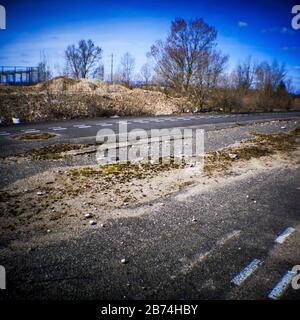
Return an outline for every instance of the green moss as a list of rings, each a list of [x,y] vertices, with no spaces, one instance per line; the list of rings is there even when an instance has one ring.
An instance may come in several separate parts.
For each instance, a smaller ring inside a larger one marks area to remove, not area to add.
[[[45,132],[31,132],[33,133],[28,133],[16,135],[13,136],[14,139],[21,140],[46,140],[57,136],[55,135],[57,134]]]
[[[295,150],[299,143],[296,136],[299,134],[300,129],[295,129],[288,134],[283,133],[275,134],[260,134],[254,133],[254,139],[248,141],[237,148],[225,148],[225,149],[207,154],[205,158],[204,168],[205,172],[211,172],[215,170],[226,170],[231,166],[233,162],[240,160],[244,160],[246,161],[254,158],[258,158],[270,155],[276,152],[289,152]]]
[[[35,160],[57,160],[62,159],[65,157],[62,153],[70,151],[75,150],[81,149],[86,147],[89,145],[75,144],[55,144],[47,146],[46,146],[39,149],[34,149],[26,152],[24,156],[30,156]]]

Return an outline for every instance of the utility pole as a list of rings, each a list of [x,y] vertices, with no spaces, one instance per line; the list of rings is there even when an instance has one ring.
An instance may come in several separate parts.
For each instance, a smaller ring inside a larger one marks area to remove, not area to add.
[[[111,83],[113,83],[113,53],[111,56]]]

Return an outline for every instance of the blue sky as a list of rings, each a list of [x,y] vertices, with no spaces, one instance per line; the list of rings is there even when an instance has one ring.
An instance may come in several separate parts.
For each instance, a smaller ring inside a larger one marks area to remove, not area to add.
[[[188,19],[194,17],[203,17],[208,24],[215,26],[218,31],[217,46],[223,53],[231,55],[227,69],[233,68],[237,62],[246,58],[251,55],[254,61],[266,60],[270,61],[274,59],[285,63],[297,89],[300,89],[300,30],[296,31],[291,28],[291,8],[300,1],[276,1],[272,0],[258,1],[254,0],[235,1],[217,0],[213,1],[203,0],[193,1],[189,0],[181,1],[171,0],[150,1],[134,0],[96,1],[88,0],[80,1],[76,0],[70,1],[61,0],[43,1],[24,0],[20,1],[8,0],[0,0],[0,4],[5,5],[7,16],[7,30],[0,30],[0,65],[14,65],[29,66],[38,64],[41,50],[45,52],[52,67],[57,66],[62,68],[64,63],[64,51],[67,45],[75,43],[82,39],[92,39],[95,43],[103,48],[103,60],[107,73],[109,72],[110,54],[114,54],[116,67],[121,56],[128,50],[136,59],[136,72],[140,70],[141,65],[147,61],[146,53],[155,40],[165,39],[170,27],[170,21],[176,17],[181,17]]]

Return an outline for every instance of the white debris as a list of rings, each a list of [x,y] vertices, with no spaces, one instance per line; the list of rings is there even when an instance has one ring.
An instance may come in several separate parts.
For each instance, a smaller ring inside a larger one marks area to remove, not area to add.
[[[89,223],[91,225],[96,225],[96,221],[92,220],[90,220]]]
[[[232,159],[233,159],[237,158],[237,154],[229,153],[229,157]]]
[[[103,228],[104,226],[105,228],[105,224],[104,224],[99,225]]]
[[[192,222],[197,222],[197,219],[194,217],[193,216]]]
[[[86,220],[87,219],[92,217],[93,216],[89,213],[88,213],[86,214],[85,215]]]
[[[44,192],[39,191],[35,194],[40,195],[44,195],[46,193]]]
[[[121,263],[124,264],[126,264],[128,262],[124,257],[122,260],[121,258]]]
[[[14,118],[13,116],[12,120],[13,124],[20,124],[20,119],[18,118]]]
[[[51,229],[49,229],[48,228],[47,233],[51,233]]]
[[[281,129],[286,129],[286,127],[284,126],[282,126]]]

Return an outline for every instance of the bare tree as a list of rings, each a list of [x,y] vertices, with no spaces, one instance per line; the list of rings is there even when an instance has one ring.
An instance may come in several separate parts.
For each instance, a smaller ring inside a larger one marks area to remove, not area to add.
[[[134,72],[135,64],[135,60],[133,56],[128,52],[127,52],[121,57],[120,64],[120,71],[122,82],[126,84],[127,85],[129,85],[132,80],[132,77]]]
[[[148,63],[144,63],[146,64],[143,64],[141,68],[140,73],[145,84],[148,85],[152,75],[152,69],[150,64]]]
[[[238,64],[234,72],[234,74],[235,84],[237,89],[242,91],[243,94],[247,94],[253,83],[254,77],[255,68],[252,64],[250,56],[247,60]]]
[[[66,65],[66,69],[69,75],[77,79],[83,78],[87,78],[92,75],[97,67],[98,67],[102,57],[102,49],[94,44],[92,40],[80,40],[77,47],[74,45],[70,45],[65,52]]]
[[[183,18],[178,18],[171,22],[171,31],[165,42],[161,40],[157,41],[151,48],[149,55],[153,57],[156,63],[156,72],[164,79],[165,83],[183,92],[188,91],[192,82],[195,80],[195,74],[203,60],[204,54],[214,46],[217,33],[215,29],[207,24],[204,20],[200,18],[192,19],[187,22]]]
[[[193,95],[194,100],[198,110],[203,110],[207,101],[218,86],[219,81],[222,74],[224,70],[228,60],[228,56],[225,56],[220,52],[213,50],[207,50],[202,56],[198,63],[197,68],[194,73],[193,80],[193,85],[191,88]]]
[[[260,109],[271,111],[277,107],[289,109],[289,102],[286,98],[289,96],[286,90],[285,81],[287,72],[284,64],[280,64],[274,60],[272,64],[265,62],[258,64],[255,70],[255,76],[256,88],[258,91],[256,102],[256,106]],[[282,98],[280,102],[278,97]]]
[[[40,61],[38,64],[38,82],[42,82],[47,81],[52,78],[52,73],[50,67],[48,63],[48,60],[44,51],[43,51],[41,52],[40,53]]]
[[[98,66],[94,71],[92,77],[95,79],[102,80],[103,82],[104,78],[104,67],[102,64]]]
[[[275,59],[271,65],[267,62],[263,62],[257,65],[255,69],[255,75],[256,85],[257,89],[274,91],[280,83],[280,82],[285,81],[286,76],[287,72],[284,64],[279,64]]]

